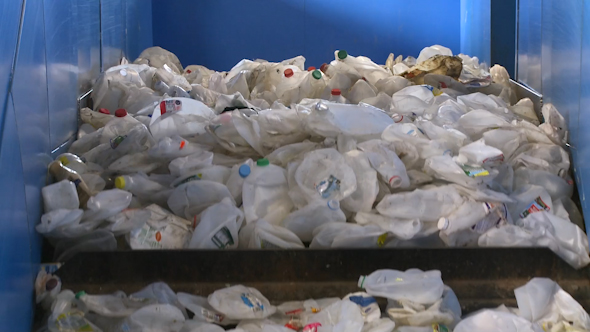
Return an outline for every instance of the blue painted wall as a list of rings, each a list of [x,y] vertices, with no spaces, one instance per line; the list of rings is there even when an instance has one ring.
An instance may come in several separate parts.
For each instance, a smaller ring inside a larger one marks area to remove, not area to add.
[[[134,59],[145,48],[151,46],[151,2],[140,0],[26,0],[0,1],[1,18],[0,23],[0,115],[0,182],[2,186],[0,190],[0,297],[5,305],[0,306],[0,331],[30,331],[33,312],[33,283],[39,267],[41,252],[41,240],[34,227],[39,222],[42,211],[41,188],[46,184],[46,168],[55,149],[72,138],[77,130],[77,98],[89,89],[92,81],[100,74],[101,64],[117,64],[123,55]],[[116,21],[118,25],[108,25]]]
[[[153,43],[176,53],[183,65],[199,64],[218,70],[228,70],[243,58],[262,58],[271,61],[277,61],[303,54],[307,58],[306,65],[319,67],[323,63],[334,59],[334,49],[346,49],[350,54],[368,56],[378,63],[384,63],[389,53],[417,56],[422,48],[434,44],[440,44],[448,47],[456,53],[460,52],[460,0],[431,1],[427,0],[393,0],[389,1],[377,0],[358,1],[354,0],[280,0],[273,1],[259,0],[203,0],[199,1],[183,0],[164,1],[153,0]]]

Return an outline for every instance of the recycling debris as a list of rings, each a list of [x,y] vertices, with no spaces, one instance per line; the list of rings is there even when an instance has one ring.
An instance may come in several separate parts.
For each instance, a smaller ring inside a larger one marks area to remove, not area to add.
[[[407,246],[442,247],[548,247],[576,269],[590,264],[589,250],[580,212],[572,200],[574,189],[567,143],[569,133],[564,118],[552,104],[545,104],[538,116],[530,99],[516,100],[506,70],[497,64],[490,69],[476,58],[454,53],[440,45],[425,48],[417,58],[390,55],[383,66],[366,57],[349,55],[344,49],[335,51],[334,60],[307,71],[303,55],[277,62],[244,59],[226,73],[195,65],[183,66],[175,55],[159,47],[146,49],[135,62],[109,68],[98,77],[92,91],[93,109],[80,109],[82,123],[77,140],[48,167],[55,182],[42,189],[45,211],[37,228],[60,252],[56,258],[63,260],[85,250],[114,250],[122,245],[132,249],[205,249],[388,248]],[[409,321],[407,306],[390,308]]]
[[[578,332],[590,330],[590,317],[580,304],[554,281],[544,278],[535,278],[514,290],[518,308],[502,306],[482,310],[464,315],[457,297],[451,288],[444,284],[440,270],[423,271],[415,268],[404,271],[392,270],[378,270],[367,276],[360,276],[358,285],[362,290],[339,297],[322,298],[299,301],[276,302],[262,294],[258,289],[239,284],[216,290],[207,297],[174,291],[164,282],[153,283],[138,292],[128,295],[121,291],[110,294],[88,294],[82,290],[75,292],[63,288],[60,278],[44,271],[39,272],[36,283],[36,301],[45,311],[46,327],[52,332],[99,332],[148,331],[171,332],[222,332],[228,329],[235,332],[290,331],[317,332],[465,332],[469,331],[510,332]]]

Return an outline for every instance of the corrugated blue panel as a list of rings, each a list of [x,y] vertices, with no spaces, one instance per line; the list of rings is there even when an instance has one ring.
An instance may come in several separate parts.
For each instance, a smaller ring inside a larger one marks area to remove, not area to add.
[[[519,0],[518,20],[517,61],[517,80],[540,92],[542,91],[541,67],[542,29],[542,5],[543,1],[535,0]]]
[[[124,4],[125,8],[125,27],[126,35],[125,56],[131,61],[137,58],[142,51],[147,48],[153,46],[152,29],[152,5],[151,1],[139,0],[125,0]]]
[[[78,118],[77,111],[78,84],[77,69],[78,62],[77,51],[77,26],[75,18],[75,0],[53,0],[44,2],[45,33],[47,68],[47,82],[49,109],[50,146],[53,150],[74,135],[77,130],[77,122]]]
[[[3,185],[0,191],[0,259],[0,298],[6,303],[0,307],[0,324],[5,330],[16,331],[29,331],[31,327],[33,302],[32,293],[33,268],[31,264],[31,253],[28,222],[26,211],[24,184],[24,178],[20,154],[20,150],[13,104],[8,92],[11,83],[12,73],[18,39],[22,5],[22,1],[0,1],[0,12],[2,16],[0,23],[0,30],[2,34],[0,41],[0,164],[2,168],[0,180]]]
[[[458,53],[460,48],[459,30],[460,0],[453,0],[435,3],[426,0],[410,1],[397,0],[393,1],[370,0],[366,1],[344,0],[287,0],[275,1],[253,0],[160,1],[152,0],[154,44],[169,49],[179,57],[184,66],[192,64],[201,64],[216,70],[228,70],[243,58],[263,58],[274,62],[301,54],[307,58],[307,64],[317,66],[334,59],[333,50],[346,49],[352,55],[360,54],[368,56],[379,63],[384,63],[389,53],[417,56],[422,48],[434,44],[443,44]]]
[[[27,213],[31,239],[32,259],[33,263],[38,263],[40,258],[40,238],[33,227],[39,222],[42,212],[41,189],[45,184],[47,168],[50,158],[48,102],[47,95],[47,69],[45,55],[45,44],[43,6],[43,1],[27,1],[22,26],[22,31],[13,82],[12,91],[18,136],[18,141],[13,140],[12,145],[19,141],[23,166]]]
[[[477,56],[481,62],[491,63],[490,39],[491,13],[490,0],[461,0],[460,7],[460,53],[467,54],[473,56]]]
[[[578,121],[579,127],[576,147],[576,179],[586,222],[586,230],[590,230],[590,191],[590,145],[586,144],[590,141],[590,130],[586,129],[590,126],[590,1],[585,1],[583,11],[582,39],[580,93]]]
[[[123,49],[125,45],[125,41],[123,1],[119,0],[100,0],[101,26],[101,41],[102,63],[102,70],[105,70],[112,66],[117,65],[123,56]]]
[[[542,91],[544,98],[544,102],[551,102],[557,107],[569,123],[570,133],[570,142],[578,146],[578,120],[580,91],[582,30],[583,2],[575,1],[543,0],[542,43]]]
[[[100,46],[100,5],[99,0],[75,0],[75,6],[72,8],[75,12],[75,28],[77,48],[78,78],[78,96],[91,89],[91,83],[99,74],[101,70],[100,65],[100,59],[101,55]]]
[[[491,1],[491,12],[490,17],[491,21],[490,32],[490,53],[491,65],[496,64],[500,64],[505,67],[511,77],[515,79],[516,44],[517,0],[504,0],[502,1]]]
[[[0,325],[4,331],[31,331],[33,300],[33,281],[35,268],[31,263],[31,253],[29,227],[25,194],[23,169],[21,161],[21,153],[14,110],[12,101],[9,96],[7,106],[4,112],[5,119],[4,126],[0,139],[2,143],[0,147],[0,164],[2,168],[0,175],[0,182],[2,186],[0,193],[0,268],[0,297],[4,303],[0,307]],[[11,12],[20,18],[19,12],[13,11]]]

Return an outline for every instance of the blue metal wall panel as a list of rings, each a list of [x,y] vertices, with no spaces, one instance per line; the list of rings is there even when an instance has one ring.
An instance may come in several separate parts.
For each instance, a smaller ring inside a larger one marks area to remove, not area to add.
[[[544,102],[550,102],[556,105],[569,124],[570,132],[570,142],[578,146],[578,121],[581,72],[580,74],[581,58],[583,1],[576,1],[543,0],[542,33],[542,92],[544,96]]]
[[[511,77],[515,79],[516,44],[517,0],[505,0],[501,1],[491,1],[490,28],[490,53],[491,65],[496,64],[500,64],[505,67]]]
[[[460,53],[467,54],[473,56],[477,56],[482,62],[491,63],[490,39],[491,13],[490,0],[461,0],[460,5]]]
[[[91,83],[99,74],[101,70],[100,65],[101,50],[100,49],[100,0],[76,0],[73,9],[75,12],[75,27],[77,48],[78,78],[78,96],[91,89]]]
[[[20,20],[21,14],[22,0],[18,1],[0,1],[0,13],[2,13],[2,18],[0,21],[0,30],[2,33],[2,38],[0,38],[0,122],[0,131],[3,126],[2,122],[4,107],[6,103],[13,65],[17,42]]]
[[[33,281],[35,268],[31,263],[31,252],[26,200],[25,199],[24,177],[14,109],[12,101],[9,96],[6,109],[4,109],[5,121],[2,133],[0,151],[0,164],[2,168],[0,175],[0,182],[2,186],[0,193],[0,296],[4,304],[0,306],[0,325],[4,331],[31,331],[33,296]]]
[[[124,1],[118,0],[100,0],[101,38],[102,70],[105,70],[112,66],[117,65],[122,57],[124,56],[123,51],[125,44],[125,36],[123,10],[123,5]]]
[[[579,109],[578,118],[578,131],[577,144],[575,145],[576,157],[575,161],[576,171],[576,179],[577,183],[583,210],[586,217],[586,229],[590,230],[590,202],[588,201],[590,193],[590,145],[586,144],[590,141],[590,130],[588,130],[590,115],[590,1],[584,1],[582,22],[583,20],[581,40],[582,41],[581,50],[581,68]]]
[[[78,63],[77,52],[77,23],[75,13],[76,0],[53,0],[44,2],[45,37],[46,45],[47,77],[50,141],[50,148],[54,149],[76,134],[78,117],[77,110],[78,85],[77,68]]]
[[[47,166],[50,160],[49,154],[51,149],[49,142],[49,124],[47,90],[47,69],[45,57],[45,45],[43,5],[43,1],[26,1],[25,11],[22,26],[22,31],[16,63],[12,88],[12,93],[22,160],[29,230],[31,234],[31,244],[33,265],[39,263],[40,255],[40,238],[33,227],[38,223],[42,212],[41,189],[46,183]]]
[[[368,56],[380,63],[384,62],[389,53],[417,56],[422,48],[434,44],[443,44],[458,53],[460,48],[459,30],[460,0],[450,0],[439,2],[422,0],[409,2],[401,0],[390,1],[372,0],[365,1],[345,0],[292,0],[270,1],[257,0],[245,1],[238,0],[164,1],[152,0],[154,44],[169,49],[179,57],[184,66],[192,64],[201,64],[216,70],[228,70],[242,58],[262,58],[272,61],[276,61],[302,54],[308,59],[308,65],[318,66],[334,58],[333,51],[337,49],[346,49],[352,54],[360,54]]]
[[[126,57],[131,61],[137,58],[144,49],[153,46],[152,29],[152,5],[151,1],[139,0],[125,0],[124,4],[125,8],[125,26],[126,36],[125,40],[126,42],[124,51]]]
[[[541,31],[542,19],[542,5],[543,1],[535,0],[519,0],[517,39],[517,80],[540,92],[542,91],[541,67],[542,29]]]

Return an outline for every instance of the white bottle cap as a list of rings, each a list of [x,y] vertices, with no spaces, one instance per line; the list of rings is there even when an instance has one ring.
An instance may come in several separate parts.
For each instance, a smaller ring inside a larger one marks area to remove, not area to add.
[[[441,218],[440,218],[437,224],[438,229],[441,230],[445,230],[447,229],[449,225],[449,221],[448,218],[443,217]]]
[[[366,276],[360,276],[359,280],[358,281],[358,287],[363,288],[365,279],[366,279]]]

